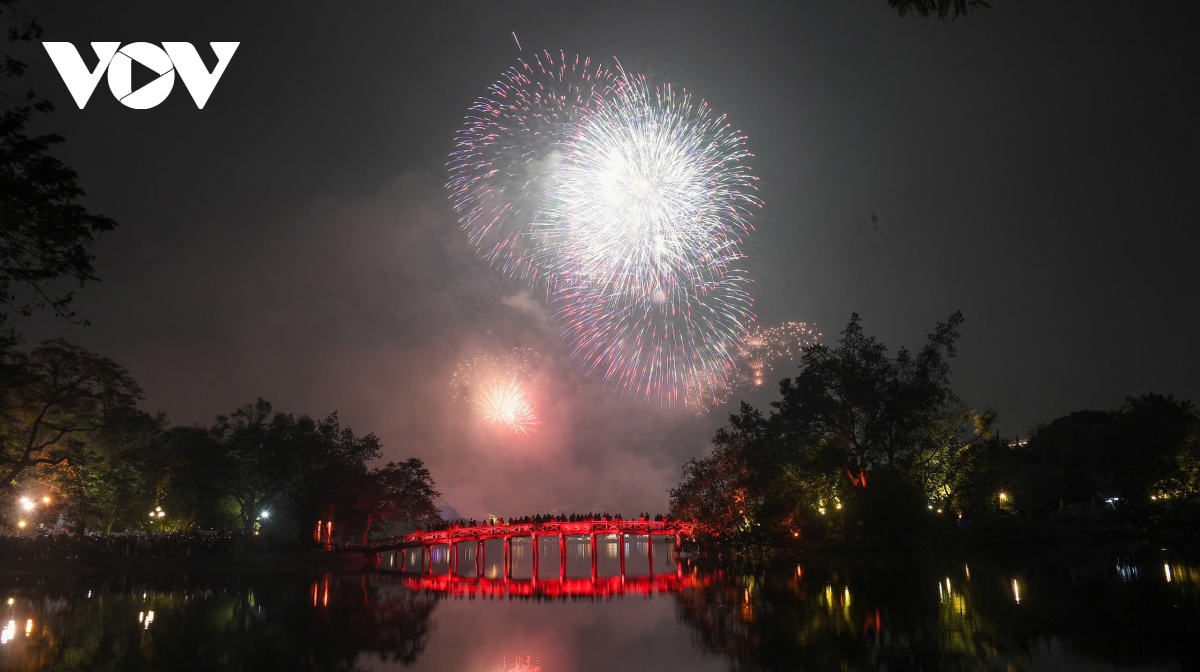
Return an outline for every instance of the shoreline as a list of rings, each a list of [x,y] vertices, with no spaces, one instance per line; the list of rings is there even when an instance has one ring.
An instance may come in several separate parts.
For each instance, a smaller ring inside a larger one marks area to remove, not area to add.
[[[353,572],[362,571],[372,566],[372,560],[363,551],[328,551],[330,552],[249,554],[241,557],[104,557],[85,559],[12,561],[0,563],[0,575],[5,577],[56,574],[94,574],[117,573],[121,574],[219,572],[254,573],[289,572]]]

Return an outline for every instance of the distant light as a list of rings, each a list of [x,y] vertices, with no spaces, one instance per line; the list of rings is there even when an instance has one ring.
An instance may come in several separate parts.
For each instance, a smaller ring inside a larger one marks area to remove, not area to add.
[[[49,496],[43,496],[42,500],[44,504],[49,504],[51,500]]]
[[[34,502],[27,497],[21,497],[20,502],[22,507],[25,511],[29,511],[33,510],[34,506]]]
[[[1159,498],[1155,495],[1153,495],[1149,498],[1152,500],[1156,500]]]
[[[999,500],[1002,502],[1007,501],[1008,497],[1007,493],[1003,492],[1000,492],[998,496]]]
[[[269,518],[270,514],[270,510],[263,510],[261,513],[261,518],[265,520]]]
[[[165,516],[166,515],[164,511],[159,510],[156,515],[160,518]]]
[[[1019,585],[1016,579],[1012,579],[1012,585],[1015,601],[1019,605],[1021,598],[1020,594]]]
[[[799,537],[799,533],[798,531],[794,531],[793,533],[793,537]]]
[[[929,505],[928,508],[929,510],[933,510],[934,507],[931,505]]]
[[[33,629],[33,619],[27,619],[25,630],[26,638],[30,635]]]
[[[1171,569],[1169,565],[1164,563],[1164,571],[1166,578],[1166,582],[1172,582],[1173,578]]]
[[[21,520],[18,522],[18,526],[20,529],[24,529],[27,525],[26,521],[25,520]]]
[[[14,605],[14,601],[15,602],[14,598],[10,597],[9,599],[8,597],[7,604],[10,606]]]
[[[835,504],[835,508],[839,510],[842,509],[842,504],[841,506],[840,502]]]
[[[941,514],[943,513],[943,509],[939,508],[936,512],[939,514]]]

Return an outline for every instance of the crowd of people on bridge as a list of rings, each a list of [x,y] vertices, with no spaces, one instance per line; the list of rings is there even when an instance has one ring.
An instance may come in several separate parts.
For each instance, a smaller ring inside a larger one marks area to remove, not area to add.
[[[458,519],[431,524],[426,526],[425,531],[429,532],[478,527],[488,527],[501,525],[532,524],[539,524],[555,522],[618,522],[627,520],[619,514],[604,513],[566,514],[544,514],[512,518],[508,518],[506,524],[503,518],[491,518],[480,521],[473,519]],[[630,520],[643,521],[668,522],[674,520],[669,516],[662,514],[656,514],[652,517],[647,511]]]

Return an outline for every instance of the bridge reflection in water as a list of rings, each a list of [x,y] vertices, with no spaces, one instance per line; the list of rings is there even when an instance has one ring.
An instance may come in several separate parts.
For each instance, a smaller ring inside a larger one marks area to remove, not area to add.
[[[681,589],[692,579],[684,574],[676,551],[681,537],[692,535],[692,524],[673,521],[607,521],[597,521],[500,524],[414,533],[403,538],[376,542],[371,545],[378,555],[378,570],[402,573],[411,588],[462,596],[596,596],[672,592]]]

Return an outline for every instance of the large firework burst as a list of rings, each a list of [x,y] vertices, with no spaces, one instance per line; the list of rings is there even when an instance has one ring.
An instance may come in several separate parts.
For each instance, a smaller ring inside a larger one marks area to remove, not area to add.
[[[742,238],[750,231],[749,216],[758,205],[743,135],[701,101],[668,85],[653,87],[641,76],[620,71],[616,76],[592,60],[544,54],[507,72],[472,109],[451,157],[449,189],[461,222],[478,251],[494,266],[544,288],[575,354],[617,390],[668,405],[715,400],[736,368],[737,350],[753,317],[747,277],[740,267]]]
[[[465,124],[457,135],[449,164],[450,180],[447,184],[454,206],[472,244],[490,264],[512,276],[536,281],[540,270],[531,263],[531,228],[540,216],[547,194],[555,186],[560,143],[595,98],[603,98],[618,80],[599,63],[586,58],[543,53],[510,69],[472,106]]]
[[[753,317],[746,274],[739,268],[741,239],[750,231],[749,215],[759,202],[752,192],[754,180],[744,163],[749,157],[744,138],[702,102],[667,85],[651,88],[642,77],[625,75],[620,88],[595,101],[595,107],[562,142],[563,154],[547,216],[535,224],[536,259],[552,271],[551,297],[575,353],[622,391],[672,404],[687,401],[687,396],[712,397],[720,391],[734,367],[737,347]]]

